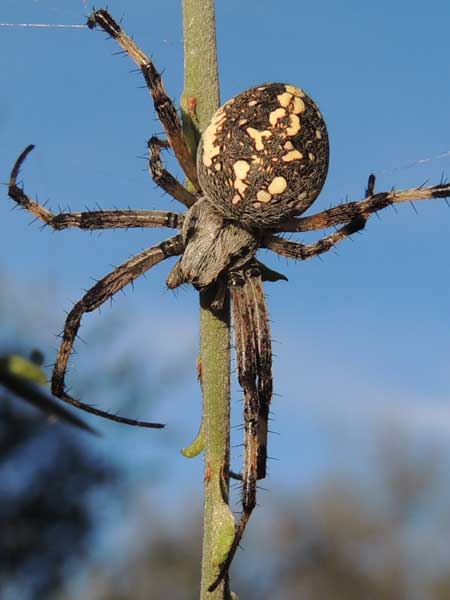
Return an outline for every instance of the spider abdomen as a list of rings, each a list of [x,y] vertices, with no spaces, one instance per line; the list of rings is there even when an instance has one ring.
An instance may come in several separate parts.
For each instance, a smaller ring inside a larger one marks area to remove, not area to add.
[[[324,120],[316,104],[305,92],[291,85],[282,83],[268,83],[249,89],[224,104],[213,116],[210,124],[203,133],[197,156],[197,167],[200,184],[204,193],[219,211],[228,218],[236,220],[247,226],[269,227],[306,210],[318,196],[327,175],[329,154],[328,136]]]

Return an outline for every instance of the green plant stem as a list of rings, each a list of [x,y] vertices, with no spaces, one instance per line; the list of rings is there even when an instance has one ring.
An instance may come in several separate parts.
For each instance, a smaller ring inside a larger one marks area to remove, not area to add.
[[[228,296],[222,311],[214,313],[210,310],[210,293],[200,292],[200,368],[203,397],[203,417],[202,432],[204,439],[205,474],[204,479],[204,525],[200,600],[226,600],[230,598],[227,577],[214,592],[209,593],[207,589],[217,576],[219,563],[223,560],[234,534],[234,519],[228,505],[229,482],[228,477],[230,434],[230,310]],[[200,133],[208,124],[212,115],[219,106],[219,88],[216,43],[214,0],[182,0],[185,60],[185,83],[182,100],[183,126],[191,150],[194,156]]]
[[[204,456],[205,471],[204,482],[204,522],[202,559],[201,600],[229,600],[228,578],[211,594],[206,590],[217,576],[219,564],[224,560],[233,538],[235,529],[233,516],[228,505],[229,482],[228,478],[230,434],[230,387],[229,383],[230,345],[229,336],[230,332],[229,299],[220,315],[214,314],[209,310],[209,300],[206,293],[201,293],[200,298],[201,307],[200,312],[201,349],[203,401],[203,421],[205,445]]]

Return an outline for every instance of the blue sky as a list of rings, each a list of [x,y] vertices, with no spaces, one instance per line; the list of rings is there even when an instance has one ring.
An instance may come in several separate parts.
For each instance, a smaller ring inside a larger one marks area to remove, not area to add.
[[[365,232],[319,260],[297,263],[262,254],[269,264],[289,275],[289,282],[268,286],[275,354],[274,428],[282,435],[272,437],[270,454],[280,460],[271,464],[270,494],[289,479],[309,481],[340,468],[362,475],[378,433],[387,429],[414,437],[419,443],[447,448],[450,437],[450,297],[449,264],[450,212],[442,200],[417,203],[418,215],[406,204],[372,219]],[[262,81],[286,81],[304,88],[316,99],[327,121],[331,144],[331,163],[327,182],[311,213],[348,199],[361,199],[370,172],[377,173],[377,190],[437,183],[443,173],[450,174],[450,157],[408,166],[412,163],[450,151],[448,31],[449,1],[383,0],[377,2],[285,1],[217,1],[218,36],[222,101]],[[143,160],[149,135],[161,130],[141,80],[128,59],[111,55],[117,48],[104,34],[86,29],[56,30],[0,28],[0,179],[5,182],[14,159],[29,142],[38,145],[23,169],[26,189],[52,206],[82,210],[87,207],[179,208],[152,185]],[[129,256],[170,235],[160,230],[104,232],[100,235],[77,231],[45,232],[25,214],[13,211],[4,191],[0,201],[0,269],[12,282],[15,302],[33,311],[26,333],[50,349],[55,345],[53,335],[62,328],[65,312],[90,284]],[[169,293],[163,284],[170,265],[159,265],[114,305],[113,312],[122,317],[124,346],[167,362],[184,352],[189,358],[181,389],[171,388],[144,418],[169,422],[178,444],[185,444],[196,429],[201,400],[195,381],[195,352],[197,336],[197,295],[190,289]],[[108,7],[163,71],[167,89],[175,99],[181,95],[183,72],[180,2],[108,1]],[[1,0],[0,22],[84,23],[87,10],[82,0],[23,1]],[[202,462],[189,463],[174,455],[170,473],[195,491]],[[142,463],[162,445],[141,432],[132,435]],[[75,388],[77,371],[90,364],[89,347],[82,347],[72,381]],[[130,442],[131,433],[104,424],[105,430]],[[100,315],[86,317],[86,331],[91,331]],[[51,322],[37,323],[50,305],[52,310]],[[234,403],[234,423],[240,423],[240,404]]]

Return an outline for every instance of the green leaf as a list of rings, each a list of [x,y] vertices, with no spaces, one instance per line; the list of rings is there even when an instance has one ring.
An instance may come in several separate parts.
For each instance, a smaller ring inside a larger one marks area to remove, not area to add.
[[[15,376],[33,382],[43,385],[47,383],[48,379],[45,373],[36,362],[26,359],[19,355],[12,354],[8,355],[0,356],[0,382],[4,376],[5,377]]]
[[[94,429],[77,416],[73,414],[52,397],[47,391],[42,388],[42,385],[47,384],[47,377],[44,371],[40,367],[38,363],[42,362],[42,355],[35,352],[32,356],[33,361],[26,359],[19,355],[12,354],[0,356],[0,383],[16,395],[56,420],[60,419],[67,423],[91,433],[97,433]]]
[[[204,428],[203,419],[199,431],[197,435],[190,445],[186,447],[181,450],[181,454],[187,458],[193,458],[199,455],[203,451],[205,447]]]

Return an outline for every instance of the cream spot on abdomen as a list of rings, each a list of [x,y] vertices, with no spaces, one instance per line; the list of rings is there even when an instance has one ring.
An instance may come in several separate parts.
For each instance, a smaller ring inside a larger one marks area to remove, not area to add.
[[[292,100],[293,96],[291,93],[287,92],[284,93],[277,96],[278,101],[281,106],[286,108]]]
[[[269,116],[269,121],[272,126],[275,126],[279,120],[286,116],[286,110],[283,108],[278,108],[271,112]]]
[[[239,160],[234,163],[233,168],[234,171],[237,178],[241,180],[245,178],[247,174],[250,169],[250,164],[244,160]]]
[[[293,136],[297,134],[300,130],[300,121],[299,117],[295,114],[291,114],[290,117],[290,126],[286,128],[286,134],[289,136]]]
[[[282,156],[282,161],[287,162],[298,160],[302,159],[303,157],[302,153],[297,150],[293,150]]]
[[[242,180],[238,179],[236,179],[234,183],[234,189],[238,190],[241,194],[244,194],[245,191],[248,186]]]
[[[268,187],[268,190],[271,195],[280,194],[287,188],[287,182],[285,178],[280,176],[274,178]]]
[[[272,195],[268,192],[264,190],[261,190],[257,192],[257,200],[260,202],[265,203],[270,202],[271,198],[272,200]]]
[[[302,99],[298,97],[294,97],[293,109],[293,113],[295,114],[299,114],[305,111],[305,105]]]
[[[286,85],[285,88],[287,92],[295,96],[300,97],[304,97],[305,95],[305,93],[300,89],[294,86],[290,85]]]
[[[256,150],[264,150],[263,138],[272,136],[272,132],[268,131],[269,130],[260,131],[250,127],[246,129],[247,134],[255,141],[255,146]]]

